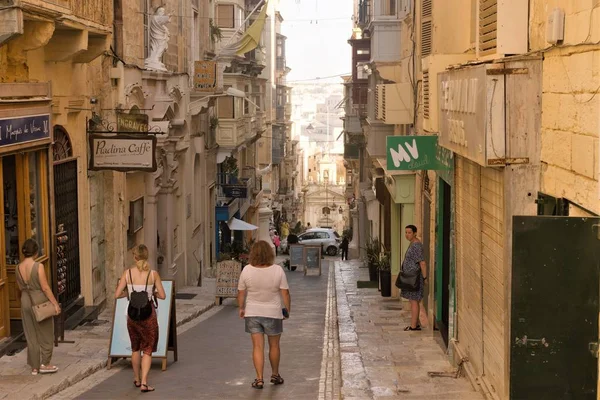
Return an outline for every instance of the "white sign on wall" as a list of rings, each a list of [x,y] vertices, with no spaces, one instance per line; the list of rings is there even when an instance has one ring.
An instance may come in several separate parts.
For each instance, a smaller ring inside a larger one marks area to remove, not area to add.
[[[157,166],[155,154],[156,146],[156,137],[148,135],[119,135],[119,136],[104,134],[90,134],[89,141],[90,156],[89,161],[89,170],[96,170],[137,171],[153,172],[157,170]]]
[[[463,68],[444,72],[438,75],[440,128],[439,144],[448,149],[483,166],[503,164],[506,152],[505,137],[505,111],[504,94],[505,88],[503,75],[489,74],[488,70],[499,69],[499,65],[489,64]]]

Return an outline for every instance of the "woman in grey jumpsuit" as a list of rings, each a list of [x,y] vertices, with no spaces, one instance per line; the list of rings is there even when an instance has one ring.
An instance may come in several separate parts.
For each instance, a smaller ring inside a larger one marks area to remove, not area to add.
[[[58,368],[50,364],[53,351],[54,322],[52,317],[37,323],[32,307],[50,300],[56,308],[56,313],[60,314],[60,307],[49,286],[43,266],[35,261],[40,247],[34,239],[27,239],[22,246],[22,252],[25,257],[17,268],[17,280],[21,293],[21,307],[22,321],[27,344],[28,364],[32,369],[32,375],[52,373],[56,372]]]

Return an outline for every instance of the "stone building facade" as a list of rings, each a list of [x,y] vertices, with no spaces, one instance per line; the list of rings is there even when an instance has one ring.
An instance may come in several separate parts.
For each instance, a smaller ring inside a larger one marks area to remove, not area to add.
[[[20,258],[20,247],[26,238],[35,237],[41,245],[39,261],[44,266],[68,318],[91,308],[102,305],[107,298],[103,282],[105,274],[103,256],[98,256],[98,243],[105,241],[103,225],[97,223],[97,207],[103,197],[97,189],[103,186],[104,176],[88,174],[86,120],[93,108],[111,107],[106,100],[110,90],[104,84],[109,81],[110,58],[104,56],[110,46],[112,26],[112,1],[104,0],[87,5],[77,1],[64,0],[51,2],[33,1],[3,2],[0,12],[0,96],[2,100],[0,120],[3,129],[22,125],[23,133],[3,142],[0,150],[5,208],[0,242],[3,256],[0,262],[0,338],[20,333],[20,305],[15,280],[15,267]],[[36,123],[44,126],[42,134],[36,133]],[[100,236],[95,245],[90,238]]]
[[[409,224],[417,225],[426,251],[429,279],[423,302],[429,321],[453,360],[460,363],[470,378],[490,398],[501,399],[527,397],[526,393],[554,395],[570,385],[581,387],[564,372],[559,379],[540,386],[522,379],[523,365],[535,366],[541,380],[548,368],[562,368],[560,364],[537,365],[536,351],[524,352],[522,338],[535,336],[533,330],[547,326],[545,321],[562,321],[569,318],[566,312],[547,313],[533,304],[542,304],[548,292],[555,294],[566,286],[557,277],[566,274],[560,257],[568,257],[583,271],[598,260],[591,250],[598,245],[591,225],[599,221],[598,168],[598,89],[600,82],[598,71],[598,7],[591,2],[547,1],[530,2],[462,1],[423,0],[415,1],[361,0],[356,4],[357,24],[350,43],[356,50],[367,37],[372,45],[380,42],[382,32],[368,22],[386,15],[380,25],[399,24],[398,40],[370,49],[369,80],[385,78],[385,82],[376,82],[375,95],[362,102],[357,93],[358,73],[347,79],[348,93],[346,132],[365,138],[364,153],[346,156],[355,178],[352,183],[363,186],[361,202],[369,203],[387,189],[393,203],[387,213],[385,192],[382,205],[369,213],[391,218],[392,274],[396,273],[408,244],[401,235],[393,234]],[[390,171],[387,161],[386,136],[437,136],[439,160],[443,159],[447,168],[437,166],[421,170]],[[574,348],[584,345],[585,339],[558,330],[544,334],[546,342],[565,336]],[[593,270],[585,273],[594,283],[579,282],[576,286],[595,299],[598,278]],[[551,245],[562,230],[574,233],[577,244]],[[577,317],[584,321],[598,312],[587,308],[588,300],[579,299]],[[399,64],[384,63],[385,71],[373,68],[381,54],[398,56]],[[359,128],[351,118],[364,102],[367,110]],[[394,121],[388,117],[408,112],[414,119],[408,123]],[[387,236],[384,223],[369,234]],[[597,320],[592,318],[590,334],[597,337]],[[594,361],[584,357],[591,371],[597,370]],[[388,85],[394,85],[398,92],[389,97]],[[589,390],[595,390],[596,377],[591,377]],[[535,258],[525,256],[538,248]],[[358,217],[353,225],[362,226]]]

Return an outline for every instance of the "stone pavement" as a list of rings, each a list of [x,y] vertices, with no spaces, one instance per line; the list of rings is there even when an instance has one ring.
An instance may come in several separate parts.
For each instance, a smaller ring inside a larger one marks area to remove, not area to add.
[[[0,358],[0,399],[45,399],[80,381],[106,366],[113,310],[109,309],[100,314],[98,320],[79,327],[74,330],[65,332],[65,341],[76,341],[72,344],[65,342],[54,348],[52,363],[59,366],[60,370],[56,374],[31,376],[30,368],[26,363],[26,349],[12,356],[5,356]],[[215,279],[204,278],[202,287],[186,287],[178,290],[178,293],[195,294],[190,300],[177,299],[177,325],[179,326],[197,317],[214,306],[215,302]]]
[[[178,336],[179,362],[170,363],[166,371],[162,372],[158,364],[154,365],[149,377],[149,383],[157,388],[155,392],[143,394],[131,384],[133,376],[131,367],[120,362],[119,371],[73,397],[86,400],[99,399],[205,399],[209,400],[238,399],[317,400],[320,388],[320,379],[323,351],[323,324],[326,314],[329,263],[324,261],[322,275],[304,276],[302,271],[286,271],[292,299],[292,310],[289,320],[284,321],[284,332],[281,339],[281,374],[285,380],[284,385],[274,386],[267,381],[263,390],[252,389],[250,385],[256,375],[252,363],[252,348],[250,336],[244,332],[244,321],[239,318],[238,309],[233,299],[228,299],[218,312],[196,325],[196,321],[190,324],[194,326]],[[267,360],[265,366],[265,376],[270,377],[271,369]],[[62,396],[61,400],[71,399],[71,396]]]
[[[428,372],[449,372],[454,370],[442,348],[434,338],[432,330],[426,328],[422,331],[408,332],[402,331],[410,322],[410,310],[407,302],[401,302],[397,299],[381,297],[377,289],[357,289],[357,280],[368,280],[368,269],[362,267],[361,261],[353,261],[336,262],[335,272],[342,377],[343,385],[341,390],[342,398],[347,400],[380,399],[391,400],[395,399],[414,400],[420,399],[467,400],[484,398],[480,393],[476,392],[466,378],[429,377]]]

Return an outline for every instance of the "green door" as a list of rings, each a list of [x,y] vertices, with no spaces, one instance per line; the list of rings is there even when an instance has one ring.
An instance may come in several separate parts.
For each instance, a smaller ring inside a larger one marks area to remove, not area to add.
[[[510,399],[596,399],[597,377],[597,353],[598,331],[600,243],[598,236],[599,218],[553,217],[531,217],[515,216],[513,220],[512,297],[511,314]]]

